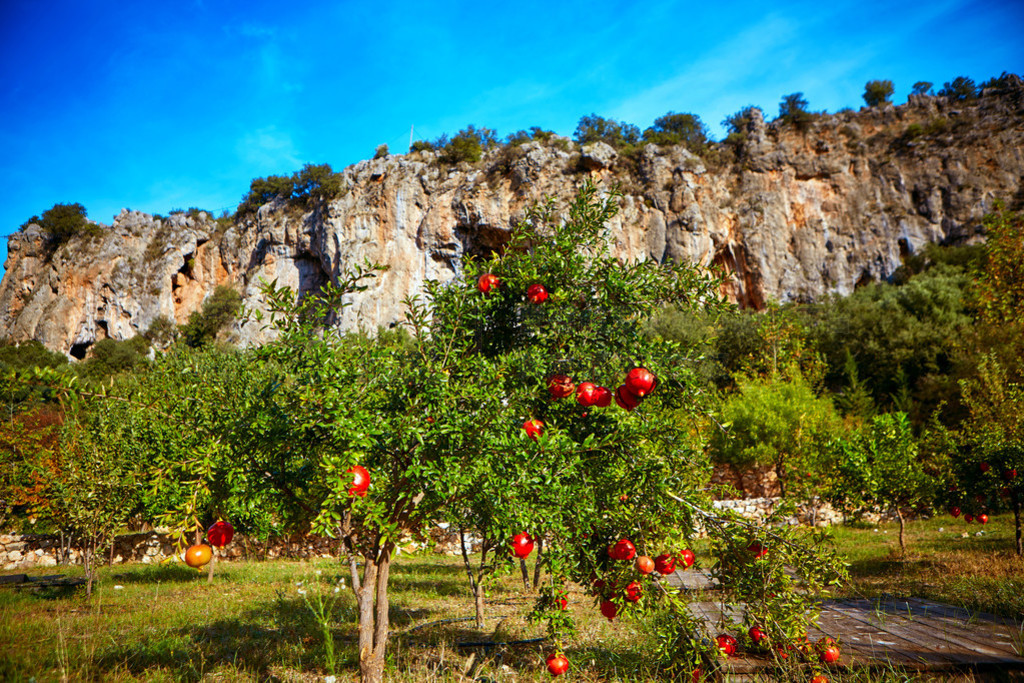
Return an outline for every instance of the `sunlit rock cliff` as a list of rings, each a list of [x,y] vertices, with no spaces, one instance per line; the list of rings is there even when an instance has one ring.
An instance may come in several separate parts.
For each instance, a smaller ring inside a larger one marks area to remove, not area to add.
[[[494,150],[477,163],[446,167],[427,151],[360,162],[341,172],[343,191],[339,198],[306,211],[272,202],[245,219],[217,222],[204,213],[176,214],[165,220],[125,210],[97,237],[77,238],[49,254],[40,230],[32,226],[10,238],[6,273],[0,285],[0,337],[40,340],[51,348],[82,358],[91,344],[106,337],[125,339],[144,331],[158,315],[183,323],[221,283],[239,290],[250,307],[259,308],[261,278],[308,292],[367,258],[390,267],[366,291],[353,296],[340,321],[346,328],[388,326],[404,318],[403,298],[422,291],[426,280],[456,278],[464,254],[482,254],[501,245],[531,205],[551,195],[564,202],[587,176],[622,190],[621,211],[609,227],[612,252],[624,259],[686,260],[725,268],[730,275],[726,294],[745,306],[762,307],[768,300],[809,300],[830,292],[849,293],[860,283],[890,277],[905,256],[932,242],[953,243],[980,238],[980,219],[999,200],[1018,204],[1024,196],[1024,99],[1020,79],[1012,78],[1009,86],[968,103],[917,95],[906,104],[815,117],[804,131],[778,122],[766,123],[756,112],[739,142],[717,145],[699,158],[682,147],[648,146],[626,157],[600,142],[583,148],[563,138]],[[233,329],[236,343],[257,344],[265,334],[255,322]]]

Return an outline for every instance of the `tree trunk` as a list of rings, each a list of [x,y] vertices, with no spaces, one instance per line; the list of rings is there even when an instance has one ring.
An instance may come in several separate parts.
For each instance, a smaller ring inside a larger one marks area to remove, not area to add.
[[[461,552],[474,599],[475,609],[475,628],[479,630],[483,629],[484,613],[484,593],[483,582],[484,578],[483,565],[486,559],[487,547],[487,541],[485,537],[481,550],[481,569],[480,573],[474,573],[469,556],[465,541],[465,531],[460,527],[459,531]]]
[[[216,549],[211,547],[211,558],[208,564],[208,574],[207,578],[208,584],[212,583],[213,579],[214,569],[214,564],[216,560]]]
[[[537,538],[536,545],[537,554],[535,562],[533,581],[533,591],[537,590],[540,582],[542,565],[542,560],[543,542],[542,538]]]
[[[901,509],[899,505],[895,506],[896,512],[899,522],[899,538],[901,553],[905,554],[906,550],[905,537],[905,520]]]
[[[475,629],[482,630],[484,626],[485,590],[482,581],[476,581],[474,586],[475,610]]]
[[[85,570],[87,582],[87,597],[91,597],[94,577],[94,543],[90,540],[86,540],[83,544],[83,565]]]
[[[525,558],[520,558],[520,565],[524,586],[524,590],[529,591],[530,587],[530,580],[529,573],[527,565]]]
[[[356,593],[359,615],[359,663],[362,683],[381,683],[384,679],[385,652],[389,631],[389,606],[388,587],[391,556],[393,544],[386,542],[376,558],[367,558],[362,579]]]
[[[1015,492],[1013,500],[1013,505],[1015,524],[1015,548],[1017,556],[1022,556],[1024,553],[1024,547],[1022,547],[1022,531],[1021,508],[1021,504],[1020,499]]]

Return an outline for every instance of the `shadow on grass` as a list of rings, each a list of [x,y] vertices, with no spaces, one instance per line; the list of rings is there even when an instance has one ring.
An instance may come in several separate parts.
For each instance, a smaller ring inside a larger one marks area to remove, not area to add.
[[[145,565],[134,567],[128,572],[111,574],[110,579],[121,584],[154,584],[158,582],[191,582],[199,580],[206,582],[206,572],[197,570],[182,564],[175,563],[162,565]]]
[[[129,645],[119,645],[98,654],[93,664],[101,673],[124,669],[140,679],[159,670],[172,671],[176,681],[197,682],[220,667],[229,667],[259,681],[276,681],[275,672],[287,668],[324,673],[326,660],[323,633],[302,596],[278,594],[277,599],[262,602],[237,618],[215,620],[204,624],[169,630]],[[358,670],[356,611],[349,594],[335,605],[333,634],[337,672]],[[440,619],[446,616],[424,609],[407,610],[392,602],[390,618],[392,628],[398,628],[433,617]]]

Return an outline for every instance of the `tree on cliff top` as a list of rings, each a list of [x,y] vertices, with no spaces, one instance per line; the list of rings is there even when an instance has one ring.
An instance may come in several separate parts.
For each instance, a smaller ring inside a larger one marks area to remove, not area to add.
[[[864,92],[862,96],[868,107],[875,107],[885,103],[889,102],[894,91],[894,86],[892,80],[873,80],[866,83]]]
[[[42,216],[33,216],[20,226],[20,230],[24,231],[30,224],[37,224],[47,236],[51,247],[56,248],[64,244],[77,235],[92,233],[98,229],[87,220],[87,213],[85,207],[79,203],[57,204],[43,212]]]

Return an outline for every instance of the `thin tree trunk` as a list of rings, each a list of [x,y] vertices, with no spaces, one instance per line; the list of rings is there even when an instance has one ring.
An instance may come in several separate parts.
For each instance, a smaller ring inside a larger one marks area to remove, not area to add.
[[[536,591],[540,583],[542,564],[543,538],[537,537],[536,544],[537,556],[535,562],[533,581],[533,590]]]
[[[899,505],[896,505],[895,507],[899,522],[899,538],[901,553],[905,554],[906,550],[905,537],[905,520],[901,509]]]
[[[460,543],[460,547],[465,569],[470,582],[471,590],[474,597],[475,611],[475,626],[478,630],[483,629],[484,611],[484,592],[482,584],[483,576],[482,570],[479,575],[474,573],[469,557],[468,550],[466,546],[464,529],[459,528]],[[481,559],[482,566],[485,556],[484,554]]]
[[[207,579],[208,583],[212,583],[213,579],[214,571],[214,564],[216,561],[216,548],[211,548],[211,558],[208,564],[208,575]]]
[[[475,626],[478,630],[482,630],[484,626],[485,591],[481,581],[476,581],[474,585],[475,621]]]
[[[1016,554],[1021,557],[1024,552],[1024,547],[1022,547],[1022,531],[1021,508],[1021,503],[1017,494],[1015,492],[1013,500],[1013,505],[1015,524],[1015,544]]]
[[[525,558],[520,558],[520,565],[524,586],[524,590],[530,591],[530,580],[529,573],[527,565]]]
[[[90,597],[92,593],[93,582],[94,546],[90,541],[86,541],[83,545],[83,563],[85,570],[87,582],[87,597]]]

